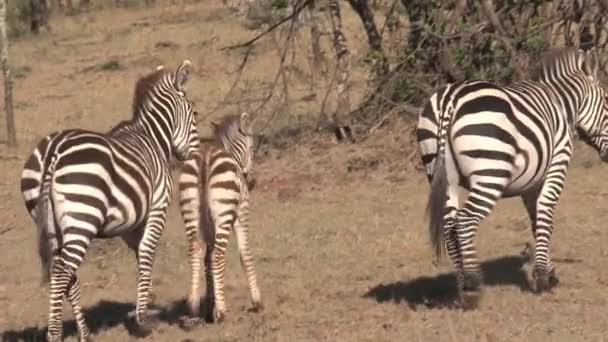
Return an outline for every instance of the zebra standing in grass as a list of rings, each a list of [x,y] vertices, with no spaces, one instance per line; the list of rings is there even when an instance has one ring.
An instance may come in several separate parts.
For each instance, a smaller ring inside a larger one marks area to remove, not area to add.
[[[225,117],[219,124],[211,123],[214,137],[213,141],[203,142],[198,153],[184,163],[179,178],[180,204],[189,244],[190,264],[192,268],[191,290],[188,299],[191,318],[195,320],[199,317],[200,303],[199,285],[202,254],[202,243],[207,244],[204,260],[206,283],[206,299],[207,319],[218,322],[224,319],[226,306],[223,292],[226,250],[231,229],[235,231],[241,262],[248,279],[254,311],[262,309],[262,302],[255,271],[253,259],[248,242],[249,216],[249,189],[254,184],[248,180],[252,170],[255,151],[259,145],[260,137],[252,134],[247,113],[241,115]]]
[[[47,337],[49,341],[60,341],[62,334],[62,302],[64,294],[72,307],[81,340],[90,340],[89,333],[80,305],[80,283],[76,273],[94,237],[106,238],[121,236],[137,256],[138,278],[136,312],[136,334],[143,337],[151,332],[150,322],[146,320],[153,263],[156,247],[164,228],[173,185],[169,164],[174,155],[180,161],[190,158],[199,146],[195,112],[185,93],[185,86],[191,74],[191,63],[186,59],[173,74],[159,65],[156,71],[138,80],[135,89],[132,120],[122,122],[106,134],[77,129],[64,130],[50,135],[41,140],[24,166],[21,178],[21,188],[27,210],[38,225],[38,241],[44,281],[50,281],[50,303]]]
[[[608,127],[605,94],[597,79],[597,68],[593,67],[592,55],[576,49],[564,49],[548,53],[543,60],[538,80],[519,82],[503,87],[484,81],[460,82],[447,85],[433,94],[420,115],[417,130],[418,144],[431,186],[429,205],[431,239],[438,255],[443,252],[444,242],[448,253],[457,270],[457,280],[462,306],[468,308],[476,307],[481,287],[481,272],[477,259],[474,241],[478,225],[491,212],[500,197],[521,196],[529,214],[535,239],[534,266],[528,276],[531,288],[538,293],[548,290],[558,282],[549,252],[555,206],[562,191],[573,148],[573,139],[576,129],[598,151],[602,160],[608,161]],[[469,192],[462,202],[458,194],[462,190]]]

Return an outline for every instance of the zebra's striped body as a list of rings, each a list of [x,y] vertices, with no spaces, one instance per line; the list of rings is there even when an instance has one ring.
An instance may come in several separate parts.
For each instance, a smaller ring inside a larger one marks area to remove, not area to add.
[[[530,286],[538,292],[547,290],[558,282],[549,252],[554,210],[564,186],[565,179],[573,148],[574,129],[578,130],[599,152],[603,160],[608,160],[608,122],[605,116],[605,95],[588,63],[587,56],[581,51],[569,49],[547,55],[538,81],[519,82],[503,87],[484,81],[462,82],[447,85],[433,94],[420,115],[417,130],[419,148],[431,186],[429,205],[431,238],[438,255],[443,252],[444,245],[457,270],[457,279],[463,305],[472,307],[476,304],[481,286],[481,276],[474,241],[478,225],[493,209],[498,199],[502,197],[521,196],[529,214],[535,239],[534,268],[529,276]],[[459,197],[459,192],[467,192],[464,202]]]
[[[213,312],[213,317],[217,323],[225,317],[226,307],[223,291],[226,263],[225,255],[231,229],[235,232],[242,265],[248,279],[254,310],[262,309],[262,302],[254,268],[253,258],[249,248],[248,238],[249,220],[249,187],[248,176],[252,173],[253,157],[259,138],[251,134],[251,130],[246,127],[247,114],[227,117],[219,124],[212,123],[215,141],[202,142],[199,152],[183,164],[179,178],[180,204],[189,244],[190,262],[192,269],[191,289],[188,299],[191,317],[196,320],[199,315],[200,303],[199,286],[203,243],[207,246],[204,258],[206,285],[206,309],[208,316]]]
[[[50,307],[47,336],[49,341],[60,341],[62,333],[62,299],[65,293],[74,311],[81,340],[89,339],[89,333],[79,304],[80,290],[76,272],[84,257],[93,237],[105,238],[121,236],[136,253],[138,265],[136,320],[141,335],[147,335],[151,330],[145,323],[151,285],[151,273],[156,246],[164,228],[173,185],[169,163],[174,156],[180,160],[190,158],[199,146],[195,112],[184,92],[184,86],[188,79],[191,65],[189,61],[184,61],[174,74],[160,68],[138,81],[135,90],[132,120],[122,122],[106,134],[77,129],[64,130],[50,135],[41,140],[24,166],[21,178],[21,188],[28,211],[38,226],[39,248],[45,282],[50,277]]]

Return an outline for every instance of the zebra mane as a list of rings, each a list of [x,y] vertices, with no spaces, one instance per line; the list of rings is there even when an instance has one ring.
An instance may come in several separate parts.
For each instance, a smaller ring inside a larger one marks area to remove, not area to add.
[[[137,115],[140,108],[147,100],[149,96],[155,87],[163,78],[169,72],[164,69],[158,69],[153,72],[138,79],[135,86],[134,96],[133,100],[132,109],[134,118]]]
[[[552,75],[570,75],[582,73],[587,75],[587,73],[583,66],[585,58],[583,52],[576,48],[568,47],[566,48],[556,48],[548,50],[542,57],[540,62],[536,69],[532,71],[532,80],[537,81],[545,79]]]

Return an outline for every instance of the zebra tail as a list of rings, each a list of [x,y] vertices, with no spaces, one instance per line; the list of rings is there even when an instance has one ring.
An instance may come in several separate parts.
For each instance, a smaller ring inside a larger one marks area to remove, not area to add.
[[[436,258],[441,259],[444,255],[445,251],[444,246],[444,217],[446,205],[448,184],[446,164],[446,149],[449,148],[448,126],[450,125],[453,109],[450,104],[446,109],[440,111],[438,119],[437,146],[437,156],[434,163],[433,172],[431,183],[431,189],[426,210],[429,217],[429,228],[430,240],[435,252]]]
[[[444,216],[446,204],[446,196],[448,183],[447,178],[447,171],[445,165],[445,153],[440,153],[437,157],[435,163],[433,176],[431,184],[431,191],[429,197],[427,208],[427,214],[429,217],[429,230],[431,243],[435,251],[436,257],[441,258],[444,254]]]
[[[48,171],[43,174],[39,203],[37,207],[38,249],[42,271],[42,285],[48,284],[50,280],[50,273],[52,266],[54,249],[52,232],[56,232],[54,210],[51,195],[50,196],[52,177],[52,173]]]

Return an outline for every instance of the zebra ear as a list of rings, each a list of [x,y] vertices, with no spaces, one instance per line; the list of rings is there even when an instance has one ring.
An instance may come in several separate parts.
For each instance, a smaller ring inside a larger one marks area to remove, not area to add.
[[[247,134],[251,134],[252,130],[251,129],[249,115],[247,112],[243,112],[241,115],[240,120],[240,126],[242,131]]]
[[[595,79],[597,79],[598,76],[599,64],[597,52],[595,48],[591,48],[588,52],[587,50],[586,56],[584,62],[584,67],[585,71],[587,74]]]
[[[189,60],[184,60],[180,66],[178,68],[175,75],[175,85],[176,89],[180,91],[184,91],[186,83],[188,82],[191,76],[191,72],[192,64]]]

